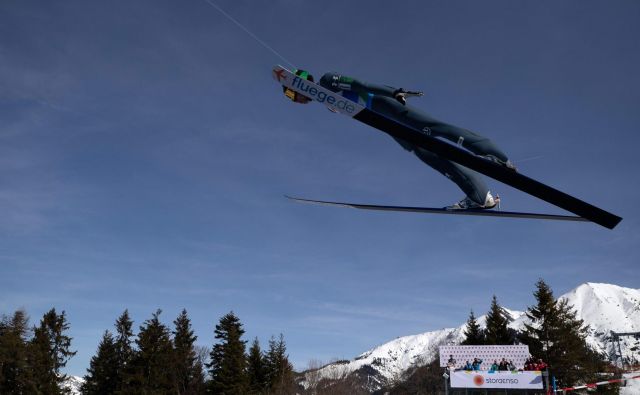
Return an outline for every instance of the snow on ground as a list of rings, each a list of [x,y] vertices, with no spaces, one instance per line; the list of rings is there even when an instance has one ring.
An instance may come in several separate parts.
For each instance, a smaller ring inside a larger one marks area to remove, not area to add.
[[[620,390],[620,395],[636,395],[640,394],[640,379],[635,379],[627,381],[627,385]],[[640,376],[640,371],[636,372],[624,374],[624,377],[631,377]]]

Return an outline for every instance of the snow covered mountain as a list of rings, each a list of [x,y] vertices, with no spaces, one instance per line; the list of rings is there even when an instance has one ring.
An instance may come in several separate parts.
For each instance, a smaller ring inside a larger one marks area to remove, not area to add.
[[[415,335],[401,337],[370,350],[350,361],[341,361],[327,365],[315,371],[306,372],[304,380],[301,384],[307,388],[322,379],[342,379],[354,374],[366,377],[366,385],[368,390],[376,390],[390,382],[400,378],[410,368],[424,365],[432,361],[440,345],[460,344],[464,337],[463,333],[466,328],[466,323],[456,328],[447,328]],[[614,346],[608,338],[611,331],[620,332],[640,332],[640,289],[632,289],[609,284],[585,283],[559,298],[567,300],[575,309],[579,318],[591,327],[587,340],[596,350],[610,354]],[[522,330],[527,319],[525,313],[506,309],[513,320],[509,326],[517,330]],[[638,340],[626,338],[620,341],[623,355],[630,355],[630,347],[638,345]],[[484,327],[485,316],[478,317],[478,323]]]
[[[587,340],[596,350],[610,354],[613,349],[613,344],[606,339],[611,331],[618,332],[640,332],[640,289],[625,288],[610,284],[592,283],[586,283],[562,296],[576,309],[579,318],[583,319],[590,326],[591,330]],[[629,355],[629,349],[638,341],[629,337],[620,339],[623,354]]]
[[[81,392],[81,387],[84,382],[84,378],[77,376],[67,376],[67,378],[63,385],[63,388],[67,390],[70,395],[79,395],[83,392]]]

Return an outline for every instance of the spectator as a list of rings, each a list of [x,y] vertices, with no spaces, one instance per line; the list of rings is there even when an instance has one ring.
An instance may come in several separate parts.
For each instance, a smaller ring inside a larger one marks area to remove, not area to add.
[[[535,365],[535,370],[540,371],[541,371],[545,370],[548,366],[542,359],[538,359],[538,361]]]
[[[447,362],[447,365],[451,367],[454,367],[456,363],[456,361],[453,357],[453,355],[450,355],[450,357]]]
[[[500,371],[506,371],[507,369],[506,361],[503,357],[499,364],[498,369]]]
[[[534,366],[533,360],[531,357],[527,359],[524,365],[524,370],[526,371],[530,371],[535,370],[533,364]]]
[[[473,369],[473,367],[471,363],[467,360],[465,366],[464,364],[463,370],[468,371],[472,371]]]
[[[496,359],[494,361],[490,368],[489,373],[494,373],[497,369],[498,371],[499,366]]]
[[[474,358],[474,363],[473,361],[472,367],[474,371],[478,371],[482,369],[479,368],[481,367],[482,359]]]

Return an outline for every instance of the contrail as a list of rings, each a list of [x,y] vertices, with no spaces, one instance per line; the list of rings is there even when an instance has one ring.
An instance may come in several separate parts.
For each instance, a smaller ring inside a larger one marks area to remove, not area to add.
[[[286,63],[291,66],[295,69],[295,65],[289,61],[283,56],[273,48],[259,38],[253,33],[221,8],[215,3],[211,0],[205,0],[208,4],[215,8],[222,14],[227,18],[234,23],[265,48],[267,49],[277,56]]]

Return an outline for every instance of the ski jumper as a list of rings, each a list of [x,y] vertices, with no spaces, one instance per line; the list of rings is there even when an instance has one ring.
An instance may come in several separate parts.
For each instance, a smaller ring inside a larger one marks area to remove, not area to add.
[[[330,72],[323,75],[319,82],[321,86],[334,92],[342,91],[344,96],[357,102],[359,98],[370,103],[370,108],[374,111],[415,129],[425,134],[445,139],[463,147],[477,155],[494,157],[503,162],[507,162],[508,158],[491,140],[468,130],[439,121],[425,114],[410,106],[401,104],[395,97],[401,91],[393,87],[366,83],[334,72]],[[403,140],[394,138],[403,148],[415,154],[420,160],[453,181],[466,194],[468,198],[480,205],[484,205],[486,196],[489,191],[483,179],[477,172],[441,157],[429,151]]]

